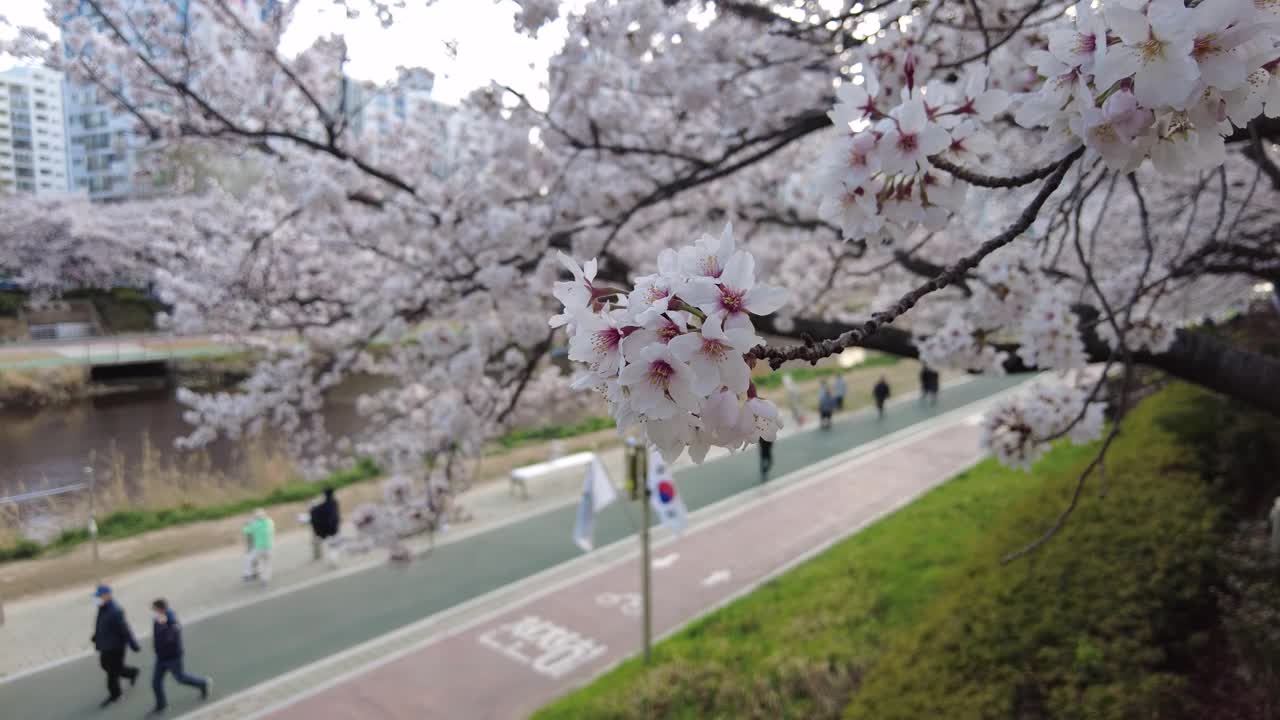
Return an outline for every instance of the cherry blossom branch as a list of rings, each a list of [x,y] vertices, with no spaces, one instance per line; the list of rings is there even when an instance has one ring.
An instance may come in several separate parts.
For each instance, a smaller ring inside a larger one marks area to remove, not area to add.
[[[869,320],[835,338],[794,346],[773,348],[763,345],[753,348],[750,354],[757,359],[768,360],[771,367],[776,370],[789,360],[805,360],[815,365],[819,359],[834,355],[876,333],[881,327],[889,324],[912,308],[922,298],[957,281],[994,251],[1010,243],[1028,229],[1035,220],[1044,204],[1062,182],[1069,168],[1084,153],[1084,147],[1079,147],[1060,161],[1031,202],[1024,208],[1017,221],[1003,233],[985,242],[974,252],[958,261],[934,278],[906,294],[887,310],[874,313]]]
[[[947,63],[941,63],[936,67],[940,70],[955,69],[974,61],[988,58],[991,52],[1005,44],[1017,36],[1019,32],[1030,17],[1043,8],[1046,0],[1038,0],[1022,15],[1014,23],[1006,34],[994,43],[988,45],[981,51]]]
[[[941,155],[929,156],[929,162],[934,166],[969,184],[982,187],[1003,189],[1020,187],[1042,179],[1052,174],[1059,166],[1061,162],[1055,162],[1040,168],[1017,175],[1011,176],[1001,176],[987,175],[967,169],[946,159]]]
[[[1249,145],[1242,153],[1255,163],[1269,178],[1274,189],[1280,191],[1280,167],[1273,161],[1263,145],[1257,129],[1257,122],[1250,124],[1251,137]]]
[[[523,394],[537,367],[551,347],[555,332],[549,332],[545,339],[529,350],[527,363],[521,370],[517,384],[507,404],[495,417],[495,423],[502,424],[518,405],[519,400]]]

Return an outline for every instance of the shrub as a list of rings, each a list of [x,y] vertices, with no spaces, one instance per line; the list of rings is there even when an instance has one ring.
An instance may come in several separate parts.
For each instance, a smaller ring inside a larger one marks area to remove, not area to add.
[[[0,563],[33,558],[40,554],[42,547],[37,543],[33,541],[25,539],[20,539],[11,546],[0,548]]]
[[[25,301],[24,295],[15,291],[0,291],[0,317],[17,317]]]

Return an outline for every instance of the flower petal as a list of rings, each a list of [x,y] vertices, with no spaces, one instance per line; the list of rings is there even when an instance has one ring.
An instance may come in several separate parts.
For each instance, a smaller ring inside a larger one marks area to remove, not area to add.
[[[768,315],[782,307],[786,302],[788,293],[783,287],[759,286],[750,290],[747,294],[745,300],[746,309],[753,314],[760,315]]]
[[[1116,3],[1109,3],[1104,10],[1106,18],[1110,25],[1126,44],[1138,44],[1147,40],[1150,27],[1146,16],[1141,13]]]
[[[754,258],[749,252],[738,250],[730,257],[722,274],[720,280],[725,286],[737,290],[750,290],[754,284]]]
[[[737,393],[746,393],[750,380],[750,370],[744,360],[740,356],[728,359],[719,365],[719,374],[720,382],[732,392]]]

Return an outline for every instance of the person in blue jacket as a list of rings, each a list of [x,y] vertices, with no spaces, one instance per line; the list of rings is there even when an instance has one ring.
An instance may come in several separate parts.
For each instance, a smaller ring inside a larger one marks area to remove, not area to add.
[[[152,714],[161,714],[167,709],[167,700],[163,685],[166,673],[172,673],[179,683],[199,689],[202,700],[207,699],[212,687],[212,681],[208,678],[202,678],[188,674],[184,671],[183,662],[184,649],[182,638],[182,628],[175,613],[164,599],[156,599],[152,605],[154,614],[153,635],[156,658],[152,681],[152,685],[156,701]]]
[[[140,670],[126,664],[126,653],[129,648],[138,653],[140,648],[125,617],[124,610],[114,601],[111,588],[106,585],[99,585],[94,593],[98,606],[94,631],[91,640],[100,657],[100,665],[107,675],[107,687],[109,695],[100,705],[104,708],[120,699],[122,693],[119,680],[122,676],[129,681],[131,686],[135,685]]]

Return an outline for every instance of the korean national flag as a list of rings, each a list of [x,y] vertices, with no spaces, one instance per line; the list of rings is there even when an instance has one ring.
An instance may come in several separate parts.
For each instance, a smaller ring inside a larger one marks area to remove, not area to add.
[[[651,504],[662,525],[680,535],[687,527],[687,509],[677,490],[671,471],[656,449],[650,447],[647,480]]]

